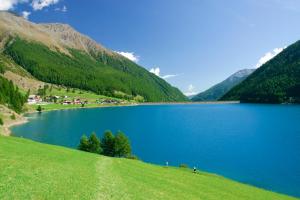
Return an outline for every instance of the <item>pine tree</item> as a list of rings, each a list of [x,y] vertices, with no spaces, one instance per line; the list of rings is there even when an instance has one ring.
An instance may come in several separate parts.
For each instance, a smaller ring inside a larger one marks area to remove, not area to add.
[[[106,131],[105,131],[102,141],[102,145],[103,153],[104,155],[113,157],[114,155],[114,148],[115,138],[113,134],[110,130]]]
[[[93,132],[90,136],[88,141],[89,145],[89,152],[101,154],[102,153],[101,142],[99,138],[97,136],[95,132]]]
[[[89,151],[89,142],[88,138],[85,134],[81,137],[80,141],[80,145],[79,143],[78,149],[84,151]]]
[[[119,131],[116,135],[115,137],[115,141],[114,146],[115,156],[121,157],[125,157],[130,156],[131,152],[131,148],[129,140],[123,132]]]

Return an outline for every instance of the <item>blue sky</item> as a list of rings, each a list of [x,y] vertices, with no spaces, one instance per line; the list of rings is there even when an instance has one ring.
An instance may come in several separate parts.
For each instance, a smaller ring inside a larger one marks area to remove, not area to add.
[[[34,22],[55,22],[68,23],[79,31],[89,36],[106,47],[115,51],[133,53],[138,59],[138,64],[149,70],[155,68],[154,72],[160,72],[160,76],[164,78],[173,85],[178,87],[184,92],[192,93],[202,91],[221,81],[240,69],[256,67],[259,61],[267,60],[275,54],[272,49],[284,47],[300,39],[300,0],[294,0],[168,0],[56,0],[0,0],[0,9],[5,10],[9,9],[20,13],[24,11],[30,12],[29,19]]]

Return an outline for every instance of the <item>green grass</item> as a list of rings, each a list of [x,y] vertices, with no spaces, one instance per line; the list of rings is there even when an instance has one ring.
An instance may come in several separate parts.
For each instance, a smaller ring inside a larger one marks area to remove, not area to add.
[[[49,96],[58,96],[62,97],[64,96],[68,96],[67,100],[71,100],[74,98],[86,99],[90,101],[94,101],[105,98],[111,98],[102,95],[98,95],[92,92],[77,89],[73,89],[71,88],[68,92],[66,88],[59,89],[55,87],[53,87],[51,91],[48,88],[46,95]]]
[[[69,104],[71,105],[54,104],[47,104],[45,105],[41,105],[43,111],[59,110],[72,109],[82,108],[82,106],[81,105],[77,105]],[[87,104],[83,107],[86,108],[93,108],[109,106],[118,106],[114,104]],[[29,110],[30,111],[36,111],[38,105],[27,105],[27,107]],[[122,104],[122,106],[129,105],[131,104],[129,103],[127,104]]]
[[[220,200],[250,199],[273,200],[291,200],[295,198],[267,191],[232,181],[219,176],[201,172],[197,174],[192,173],[190,169],[182,169],[170,167],[168,168],[127,159],[111,158],[83,152],[66,148],[38,143],[32,141],[19,138],[0,136],[0,200],[51,199],[79,199],[83,200],[88,199],[165,199],[163,200],[172,199],[189,199]]]

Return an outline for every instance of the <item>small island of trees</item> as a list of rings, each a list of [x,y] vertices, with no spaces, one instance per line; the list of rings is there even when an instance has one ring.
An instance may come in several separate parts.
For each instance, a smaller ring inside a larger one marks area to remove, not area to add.
[[[85,135],[82,136],[80,140],[80,145],[79,143],[78,149],[84,151],[103,155],[113,157],[119,157],[132,158],[136,159],[136,157],[131,155],[131,147],[130,142],[126,135],[122,132],[118,131],[115,136],[110,130],[106,130],[108,131],[105,131],[102,138],[101,139],[97,137],[96,133],[94,132],[88,137]]]

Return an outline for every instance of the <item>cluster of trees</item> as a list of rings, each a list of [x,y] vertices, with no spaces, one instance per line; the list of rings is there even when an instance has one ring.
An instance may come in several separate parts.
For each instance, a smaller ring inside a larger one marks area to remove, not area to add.
[[[133,62],[118,55],[110,54],[103,52],[97,52],[90,55],[85,52],[73,49],[69,49],[71,56],[65,54],[60,52],[51,50],[46,46],[40,43],[28,42],[19,38],[15,38],[14,41],[6,45],[4,53],[38,79],[46,82],[65,86],[75,88],[92,91],[98,94],[110,96],[114,96],[116,91],[120,91],[133,97],[138,97],[138,100],[153,101],[184,101],[188,99],[177,89],[168,84],[167,82],[144,69]]]
[[[18,113],[19,113],[22,111],[24,103],[26,102],[28,97],[28,92],[26,95],[22,95],[19,90],[18,87],[15,87],[12,81],[8,81],[8,80],[1,76],[0,77],[0,104],[6,105],[6,106],[15,111]]]
[[[236,86],[221,98],[221,100],[239,100],[242,102],[269,103],[283,103],[287,102],[296,103],[300,103],[300,40],[287,48],[271,60],[259,68],[244,81],[240,84]]]
[[[123,132],[119,131],[118,131],[115,136],[110,130],[104,132],[103,136],[101,139],[97,137],[96,133],[92,133],[88,138],[86,135],[81,136],[80,143],[78,147],[79,150],[100,154],[107,156],[114,157],[131,157],[131,147],[129,139],[126,136]]]

